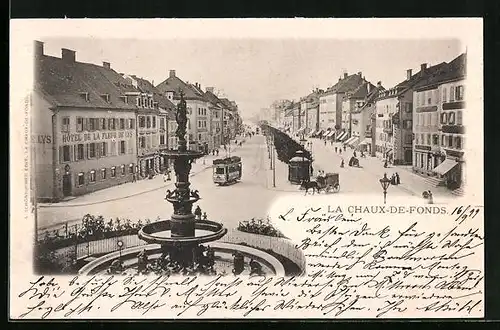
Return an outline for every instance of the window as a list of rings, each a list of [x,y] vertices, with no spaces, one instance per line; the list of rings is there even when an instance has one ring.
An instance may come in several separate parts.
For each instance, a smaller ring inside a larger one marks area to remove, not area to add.
[[[123,130],[125,129],[125,120],[124,118],[120,118],[119,121],[120,125],[120,129]]]
[[[462,85],[455,87],[455,97],[457,101],[463,100],[464,98],[464,86]]]
[[[124,176],[126,174],[125,171],[125,165],[121,165],[120,170],[121,175]]]
[[[99,151],[101,156],[103,157],[107,156],[107,142],[103,142],[99,143],[100,150]]]
[[[83,130],[83,118],[81,117],[77,117],[76,120],[76,131],[78,132],[82,132]]]
[[[149,106],[150,108],[154,108],[154,102],[152,98],[149,100]]]
[[[436,134],[435,133],[432,137],[432,145],[437,145],[438,147],[439,143],[439,136]]]
[[[442,94],[442,103],[446,103],[448,101],[447,98],[447,88],[445,87],[443,87]]]
[[[404,129],[412,129],[412,120],[405,120],[404,119],[403,124]]]
[[[427,103],[429,106],[432,102],[432,91],[428,91],[426,93]]]
[[[139,138],[140,148],[145,148],[146,146],[146,140],[144,136],[143,136]]]
[[[110,130],[114,130],[116,129],[115,120],[114,118],[110,118],[109,120],[108,118],[108,129]]]
[[[134,119],[128,119],[128,129],[134,129],[135,127],[135,123]]]
[[[449,100],[450,102],[454,102],[455,100],[455,88],[456,87],[452,86],[450,88],[450,96]]]
[[[121,140],[123,141],[120,141],[119,154],[125,154],[126,150],[125,141]]]
[[[88,157],[91,158],[95,158],[96,156],[96,144],[94,143],[90,143],[86,146],[88,146]]]
[[[103,118],[99,118],[99,130],[105,130],[106,128],[106,120]]]
[[[458,149],[462,149],[462,140],[460,136],[456,136],[458,137],[455,137],[455,147]]]
[[[113,166],[112,168],[111,166],[110,175],[112,178],[116,177],[116,167]]]
[[[443,135],[441,137],[441,146],[444,146],[442,147],[446,146],[446,137],[447,136]]]
[[[165,128],[165,120],[164,118],[160,118],[160,128],[163,129]]]
[[[139,119],[139,127],[141,128],[145,128],[145,118],[144,116],[140,116]]]
[[[457,125],[463,125],[463,114],[461,110],[457,111]]]
[[[137,97],[136,100],[136,105],[137,107],[141,107],[141,100],[143,100],[139,97]]]
[[[407,134],[406,136],[405,134],[405,143],[407,144],[411,144],[412,142],[412,136],[411,134]]]
[[[106,178],[106,168],[102,168],[100,172],[101,174],[101,180],[105,180]]]
[[[420,143],[420,136],[421,135],[417,134],[416,135],[415,143],[418,144]]]
[[[87,130],[91,131],[95,131],[97,128],[96,119],[94,118],[90,118],[88,119],[89,121],[89,129]]]
[[[448,141],[448,147],[453,147],[453,137],[451,136],[449,136],[447,137]]]
[[[63,146],[63,161],[65,162],[69,162],[70,160],[70,146],[69,146],[65,145],[67,146]]]
[[[427,134],[427,143],[425,144],[430,145],[431,143],[431,135],[429,134]]]
[[[62,119],[61,132],[66,132],[67,134],[70,130],[70,118],[68,117],[63,117]]]
[[[441,113],[440,118],[440,123],[442,124],[446,124],[447,122],[447,113]]]
[[[129,164],[129,174],[133,174],[134,172],[134,164]]]
[[[110,155],[116,155],[116,141],[111,141]]]
[[[152,127],[155,128],[156,128],[156,116],[153,116],[152,119]]]
[[[202,135],[200,134],[198,134],[198,140],[201,141],[202,139]]]
[[[84,151],[84,144],[78,144],[77,147],[77,160],[83,160],[85,158]]]
[[[147,116],[146,122],[146,126],[147,128],[151,128],[151,117],[149,116]]]
[[[89,181],[93,183],[97,182],[96,181],[96,174],[95,170],[91,170],[90,172],[90,176]]]
[[[85,181],[85,180],[84,176],[85,177],[83,172],[79,172],[81,173],[78,173],[78,186],[80,186],[84,185]]]
[[[160,134],[159,140],[159,144],[162,145],[166,144],[165,143],[165,136],[164,134]]]

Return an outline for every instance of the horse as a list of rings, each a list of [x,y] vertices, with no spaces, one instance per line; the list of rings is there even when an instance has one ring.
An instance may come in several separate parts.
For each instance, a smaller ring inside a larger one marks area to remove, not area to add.
[[[306,196],[310,188],[311,189],[314,195],[315,191],[319,193],[319,187],[317,182],[315,181],[305,181],[305,180],[301,182],[301,188],[304,189],[305,189],[305,194]]]

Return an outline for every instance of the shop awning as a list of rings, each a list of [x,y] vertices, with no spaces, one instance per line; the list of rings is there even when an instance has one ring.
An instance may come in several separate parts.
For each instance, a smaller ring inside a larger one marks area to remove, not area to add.
[[[341,141],[342,138],[346,135],[348,134],[345,132],[341,132],[341,133],[337,135],[337,140],[340,141]]]
[[[351,139],[348,144],[349,145],[353,147],[354,147],[358,144],[359,140],[359,137],[355,137],[351,138]]]
[[[386,155],[388,155],[392,153],[392,148],[390,148],[386,151]]]
[[[334,131],[330,131],[324,136],[327,137],[331,137],[335,132]]]
[[[457,165],[459,163],[454,160],[449,159],[445,159],[444,161],[433,170],[433,172],[443,175],[447,173]]]
[[[347,139],[344,143],[344,144],[348,145],[357,137],[351,137]]]
[[[371,144],[372,140],[371,138],[366,138],[359,144],[362,145],[367,144]]]

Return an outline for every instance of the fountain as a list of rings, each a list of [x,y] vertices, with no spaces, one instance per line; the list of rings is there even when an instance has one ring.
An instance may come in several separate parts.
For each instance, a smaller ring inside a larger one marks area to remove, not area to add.
[[[195,274],[214,275],[221,272],[226,273],[232,266],[232,273],[238,275],[244,271],[244,256],[249,259],[248,267],[252,275],[259,272],[284,275],[284,267],[276,258],[262,251],[246,246],[231,243],[215,242],[227,234],[227,230],[222,224],[207,220],[206,213],[202,219],[196,218],[192,211],[193,204],[197,202],[200,198],[198,191],[190,189],[189,175],[193,161],[203,156],[202,152],[188,150],[186,138],[187,114],[187,106],[182,91],[176,114],[178,145],[177,150],[170,150],[164,153],[170,158],[174,160],[174,168],[176,176],[175,191],[167,190],[165,199],[173,205],[174,212],[170,220],[163,220],[144,225],[138,233],[138,237],[149,244],[121,250],[118,256],[116,251],[96,259],[80,269],[79,274],[94,274],[105,270],[109,273],[123,274],[126,269],[139,273],[143,273],[195,275]],[[214,242],[206,247],[201,244]]]

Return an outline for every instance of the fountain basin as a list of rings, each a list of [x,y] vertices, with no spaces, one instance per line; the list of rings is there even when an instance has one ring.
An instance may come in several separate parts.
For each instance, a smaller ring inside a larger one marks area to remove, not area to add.
[[[172,222],[169,220],[164,220],[144,225],[138,233],[139,238],[149,243],[156,244],[168,245],[170,246],[176,244],[197,244],[215,241],[221,238],[227,233],[227,229],[221,224],[213,221],[201,220],[196,221],[194,225],[195,229],[195,236],[191,237],[172,237],[170,233],[172,226]]]
[[[232,254],[237,251],[245,256],[248,260],[253,259],[263,265],[264,272],[270,275],[281,276],[285,276],[285,270],[282,264],[274,257],[260,250],[246,246],[236,244],[219,242],[214,242],[209,245],[216,253],[218,257],[216,261],[216,268],[220,268],[221,264],[225,268],[231,268],[232,258]],[[84,275],[105,274],[111,263],[121,257],[125,268],[133,272],[137,264],[137,254],[145,249],[150,260],[152,261],[160,257],[161,253],[161,245],[157,244],[149,244],[125,249],[121,251],[112,252],[105,255],[90,262],[79,270],[79,275]],[[245,265],[246,270],[242,275],[249,274],[247,262]]]

